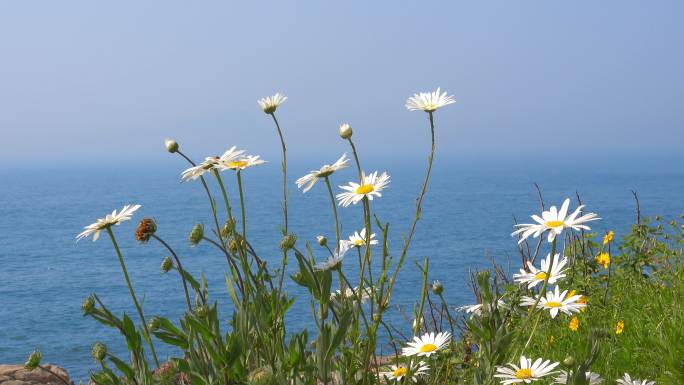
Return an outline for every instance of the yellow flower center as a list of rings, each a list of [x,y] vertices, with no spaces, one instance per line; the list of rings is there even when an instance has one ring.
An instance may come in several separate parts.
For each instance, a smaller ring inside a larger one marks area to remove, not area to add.
[[[353,242],[354,244],[354,245],[358,246],[362,246],[364,243],[365,242],[361,239],[358,239]]]
[[[535,279],[543,280],[546,279],[547,275],[546,272],[541,271],[539,272],[534,275]]]
[[[551,301],[547,302],[545,304],[546,307],[555,308],[561,307],[563,305],[559,302]]]
[[[248,164],[247,161],[241,160],[236,161],[228,162],[227,167],[232,169],[243,168]]]
[[[361,185],[356,189],[356,193],[359,194],[367,194],[374,191],[374,186],[371,184],[367,184],[365,185]]]
[[[393,377],[397,378],[395,377],[403,376],[407,373],[407,369],[404,367],[399,366],[396,370],[393,371]]]
[[[532,372],[533,371],[529,368],[521,368],[515,372],[515,377],[518,379],[529,379],[533,377]]]
[[[435,351],[437,348],[437,346],[433,344],[429,343],[422,345],[419,350],[424,353]]]
[[[564,226],[564,222],[563,221],[559,221],[555,220],[557,221],[548,221],[544,224],[548,227],[553,228],[557,227]]]

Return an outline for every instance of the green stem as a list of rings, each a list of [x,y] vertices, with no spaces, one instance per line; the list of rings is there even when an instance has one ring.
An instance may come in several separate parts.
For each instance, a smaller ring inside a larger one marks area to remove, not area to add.
[[[288,201],[287,197],[286,176],[287,170],[286,151],[286,147],[283,135],[277,119],[276,118],[274,113],[270,113],[276,126],[279,137],[281,143],[282,155],[282,167],[283,181],[282,185],[283,195],[283,207],[285,226],[285,233],[288,234]]]
[[[213,172],[218,182],[221,189],[222,194],[226,208],[228,217],[229,220],[233,218],[232,209],[230,204],[229,201],[226,189],[219,172],[217,171],[219,170],[214,169]]]
[[[241,171],[237,169],[236,176],[237,174],[237,179],[239,190],[240,201],[241,207],[242,229],[242,236],[245,241],[246,241],[247,237],[246,236],[246,214],[244,200],[244,195],[243,191],[241,175]]]
[[[159,367],[159,363],[155,349],[151,339],[147,323],[145,319],[143,311],[137,299],[126,268],[125,263],[117,242],[116,241],[113,231],[111,230],[111,226],[107,226],[106,229],[109,235],[119,259],[123,274],[128,287],[129,291],[134,303],[142,322],[145,334],[146,339],[150,347],[153,358],[157,367]]]
[[[528,317],[531,316],[536,309],[541,299],[541,297],[546,295],[546,289],[548,285],[548,281],[551,275],[552,270],[555,258],[557,241],[557,237],[555,237],[552,243],[552,248],[550,256],[550,261],[549,266],[547,270],[543,285],[539,294],[534,304],[530,309]],[[543,309],[540,309],[537,317],[533,325],[533,327],[529,337],[523,348],[523,352],[527,348],[536,331],[536,329],[543,313]]]
[[[341,239],[341,234],[340,223],[338,217],[336,206],[337,207],[334,195],[332,189],[330,181],[328,176],[326,176],[325,181],[328,191],[331,202],[335,224],[336,236],[336,249],[335,247],[336,252],[339,252],[339,246]]]
[[[177,268],[180,275],[184,291],[186,301],[189,311],[192,312],[192,307],[184,271],[180,259],[175,252],[164,240],[157,236],[158,235],[153,234],[152,237],[161,243],[172,255],[176,262]]]

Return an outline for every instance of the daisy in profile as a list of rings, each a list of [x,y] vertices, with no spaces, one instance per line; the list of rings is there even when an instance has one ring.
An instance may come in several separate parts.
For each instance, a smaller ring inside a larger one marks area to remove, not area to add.
[[[537,308],[549,310],[552,318],[555,318],[560,311],[571,316],[574,313],[579,313],[587,304],[579,302],[581,295],[576,295],[568,296],[568,290],[561,292],[558,286],[556,286],[554,291],[548,291],[545,296],[541,297],[538,303],[536,297],[523,296],[521,302],[521,306],[533,306],[537,302]]]
[[[262,160],[259,156],[245,155],[246,156],[241,156],[229,161],[221,162],[217,165],[222,170],[228,169],[237,170],[242,170],[251,167],[266,163],[266,161]]]
[[[348,207],[351,204],[356,204],[364,198],[371,200],[376,196],[381,197],[381,191],[390,183],[390,176],[385,172],[378,176],[378,172],[377,171],[367,175],[362,176],[363,183],[359,184],[354,182],[349,182],[349,184],[345,186],[338,186],[342,189],[346,191],[336,195],[340,206]]]
[[[537,238],[543,233],[548,230],[548,241],[552,242],[556,236],[561,234],[564,229],[569,228],[576,230],[591,230],[585,223],[599,219],[595,213],[590,213],[580,216],[579,215],[585,205],[580,205],[569,215],[567,215],[570,200],[566,198],[559,211],[555,206],[551,206],[549,210],[543,211],[541,217],[533,214],[531,218],[537,223],[514,225],[519,228],[513,232],[511,236],[520,236],[519,244],[530,236]]]
[[[530,289],[543,282],[547,279],[547,275],[549,271],[549,266],[551,264],[551,274],[548,277],[548,284],[555,284],[560,279],[565,277],[565,267],[567,263],[567,257],[560,258],[560,254],[555,254],[552,265],[551,262],[551,256],[549,253],[546,258],[541,260],[541,269],[537,269],[530,261],[527,262],[528,272],[521,268],[519,274],[513,274],[513,278],[516,283],[523,284],[527,284],[529,289]]]
[[[370,289],[365,287],[363,291],[360,291],[358,286],[352,288],[349,287],[345,288],[344,292],[337,290],[333,293],[334,298],[340,300],[345,299],[343,298],[357,299],[357,292],[358,294],[358,299],[362,302],[360,303],[365,303],[370,297]]]
[[[447,345],[451,337],[451,334],[447,332],[441,332],[435,335],[435,332],[427,333],[420,337],[414,335],[413,342],[408,342],[407,346],[402,349],[402,354],[405,356],[413,356],[415,355],[428,357],[435,353]]]
[[[390,371],[381,371],[379,374],[389,380],[394,380],[398,382],[402,380],[405,376],[409,375],[409,371],[407,365],[403,364],[389,366]],[[430,367],[423,361],[418,362],[413,364],[410,373],[410,378],[413,382],[417,382],[417,377],[421,376],[426,374]]]
[[[341,264],[345,254],[349,249],[349,248],[346,244],[340,243],[340,247],[339,251],[335,252],[330,256],[323,262],[320,262],[314,265],[314,271],[324,271],[331,270],[339,268]]]
[[[219,157],[214,156],[210,157],[206,157],[204,161],[197,165],[192,167],[185,170],[181,173],[181,181],[184,182],[197,179],[207,172],[213,169],[217,164]]]
[[[469,305],[462,306],[455,309],[458,311],[464,311],[468,314],[471,314],[480,316],[483,308],[484,304],[480,303],[481,304]],[[497,308],[506,308],[509,306],[500,298],[497,302]],[[487,308],[489,311],[493,310],[493,306],[487,303]]]
[[[455,101],[453,96],[447,96],[447,92],[441,92],[440,87],[436,91],[430,92],[423,92],[415,94],[406,100],[406,108],[410,111],[414,111],[421,110],[427,112],[434,112],[439,108],[456,102]]]
[[[263,111],[263,112],[267,114],[271,114],[275,112],[278,106],[286,101],[287,97],[279,93],[274,94],[276,95],[266,97],[258,100],[257,102]]]
[[[495,369],[497,373],[494,377],[500,378],[503,385],[522,383],[528,384],[550,374],[554,374],[553,370],[560,364],[557,362],[552,364],[550,360],[543,361],[540,357],[533,363],[531,359],[521,355],[520,362],[520,366],[510,363],[506,366],[499,366]]]
[[[599,374],[588,371],[584,373],[588,382],[586,383],[589,385],[600,385],[603,381]],[[566,371],[561,371],[559,376],[554,380],[554,384],[559,384],[566,385],[568,382],[568,375]],[[572,372],[569,373],[572,374]]]
[[[617,380],[617,384],[622,385],[655,385],[656,383],[655,381],[647,380],[635,379],[631,379],[630,375],[626,373],[625,373],[623,378]]]
[[[107,214],[104,218],[100,218],[94,223],[84,227],[84,231],[77,235],[76,240],[78,241],[91,235],[93,235],[93,241],[96,241],[99,237],[101,231],[111,226],[118,225],[122,222],[130,220],[134,212],[138,210],[142,205],[125,205],[120,212],[113,210],[111,214]]]
[[[364,227],[359,234],[357,231],[346,240],[340,241],[347,243],[351,247],[361,247],[365,245],[366,239],[366,230]],[[370,238],[370,245],[374,245],[378,244],[378,240],[374,239],[376,235],[375,233],[371,233]]]
[[[349,160],[347,158],[346,152],[335,162],[331,165],[324,165],[318,170],[314,170],[302,177],[296,180],[297,187],[300,188],[304,187],[302,192],[305,193],[311,189],[320,178],[328,177],[329,176],[340,169],[348,167]]]

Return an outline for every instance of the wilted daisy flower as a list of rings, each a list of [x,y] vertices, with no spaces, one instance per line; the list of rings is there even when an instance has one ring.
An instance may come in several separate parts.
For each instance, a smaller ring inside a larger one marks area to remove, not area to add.
[[[631,379],[630,375],[626,373],[625,373],[623,378],[617,380],[617,384],[622,385],[654,385],[657,383],[654,381],[649,380],[643,379],[645,380],[637,379]]]
[[[457,311],[464,311],[469,314],[472,314],[480,316],[484,305],[482,303],[478,304],[472,305],[467,305],[456,308]],[[497,308],[507,308],[508,306],[503,300],[499,299],[497,302]],[[487,309],[491,312],[494,308],[488,303]]]
[[[201,163],[185,170],[181,174],[181,181],[185,182],[189,180],[196,180],[205,173],[213,169],[217,164],[219,157],[214,156],[210,157],[206,157],[204,161]]]
[[[347,243],[351,247],[361,247],[365,245],[366,239],[366,230],[364,227],[359,234],[357,231],[346,240],[340,241]],[[374,245],[378,244],[378,240],[374,239],[376,235],[375,233],[371,233],[370,238],[370,245]]]
[[[120,224],[120,223],[131,219],[133,213],[139,209],[142,205],[125,205],[120,212],[113,210],[111,214],[107,214],[104,218],[100,218],[94,223],[84,227],[84,231],[77,235],[76,240],[79,240],[87,237],[93,234],[93,241],[96,241],[99,237],[101,231],[111,226]]]
[[[554,291],[548,291],[544,297],[543,295],[537,304],[537,308],[545,309],[549,310],[552,318],[555,318],[559,311],[569,315],[580,312],[586,305],[586,304],[578,302],[582,295],[576,295],[568,296],[568,291],[566,290],[561,293],[557,285]],[[523,296],[521,302],[521,306],[533,306],[537,302],[537,298],[527,296]]]
[[[360,185],[354,182],[349,182],[348,186],[338,186],[342,189],[346,191],[336,195],[339,202],[339,205],[347,207],[351,204],[355,204],[362,200],[365,197],[372,201],[374,196],[381,197],[381,191],[389,184],[390,176],[385,172],[378,176],[378,171],[362,176],[363,183]]]
[[[275,95],[263,98],[258,100],[257,102],[264,112],[268,114],[275,112],[278,106],[286,101],[287,97],[277,92]]]
[[[421,92],[407,99],[406,108],[410,111],[422,110],[426,112],[434,112],[439,108],[456,102],[452,96],[447,96],[447,92],[441,92],[440,87],[436,91],[430,92]]]
[[[529,224],[522,224],[514,225],[519,228],[511,234],[513,236],[520,235],[520,239],[518,243],[521,243],[531,235],[536,238],[549,229],[548,241],[552,242],[558,234],[559,236],[565,228],[570,228],[574,230],[590,230],[590,228],[583,223],[600,219],[595,213],[586,214],[578,217],[584,205],[577,207],[573,213],[568,216],[567,213],[570,200],[566,198],[559,211],[555,206],[551,206],[549,210],[543,211],[541,217],[532,214],[531,218],[537,223]]]
[[[404,364],[400,364],[398,365],[390,365],[389,371],[381,371],[380,375],[390,380],[401,381],[403,377],[409,374],[408,367]],[[412,365],[411,376],[410,378],[413,382],[417,382],[417,377],[426,374],[430,367],[424,362],[420,361]]]
[[[603,380],[598,373],[588,371],[584,373],[588,382],[588,385],[595,385],[602,384]],[[566,385],[568,382],[568,375],[566,371],[560,371],[559,375],[554,381],[555,384],[559,384]]]
[[[557,367],[559,363],[553,363],[549,360],[543,361],[539,357],[533,364],[531,359],[521,355],[520,362],[520,366],[510,363],[506,366],[499,366],[495,369],[497,373],[494,377],[500,378],[503,385],[506,385],[518,383],[530,383],[540,379],[543,377],[554,373],[553,369]]]
[[[407,346],[402,349],[402,354],[405,356],[411,356],[415,355],[428,357],[447,345],[451,336],[449,332],[441,332],[435,335],[433,331],[432,333],[425,333],[422,337],[414,336],[413,341],[407,343]]]
[[[551,256],[549,252],[546,258],[541,260],[541,269],[537,269],[529,260],[527,264],[529,272],[521,268],[519,274],[513,274],[513,278],[516,283],[527,284],[530,289],[536,286],[537,284],[542,283],[546,280],[549,269],[549,265],[551,262]],[[555,254],[551,268],[551,273],[548,279],[548,284],[555,284],[560,279],[565,277],[565,267],[567,263],[567,257],[560,258],[560,254]]]
[[[261,160],[259,156],[246,155],[235,158],[232,160],[218,163],[217,167],[223,170],[227,169],[238,170],[242,170],[247,168],[265,163],[267,161]]]
[[[303,193],[305,193],[311,189],[318,180],[320,178],[326,177],[343,168],[349,167],[347,166],[349,161],[346,157],[346,152],[334,163],[331,165],[327,165],[322,166],[319,170],[314,170],[302,177],[296,180],[297,187],[301,189],[304,185]]]
[[[318,263],[313,266],[314,270],[319,271],[323,271],[335,269],[339,267],[343,259],[345,254],[349,249],[347,245],[340,242],[340,246],[339,251],[335,252],[330,256],[323,262]]]
[[[370,289],[365,287],[363,291],[360,291],[358,286],[357,286],[353,288],[349,287],[345,288],[344,292],[337,290],[333,293],[333,297],[337,299],[341,299],[346,298],[356,299],[357,292],[361,303],[365,303],[370,297]]]

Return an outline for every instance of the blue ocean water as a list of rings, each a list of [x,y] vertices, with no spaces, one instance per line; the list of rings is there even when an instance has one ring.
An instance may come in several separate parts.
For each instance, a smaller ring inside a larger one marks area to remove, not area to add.
[[[205,272],[213,298],[219,300],[224,319],[230,315],[224,280],[225,259],[206,243],[193,248],[187,243],[187,235],[194,223],[212,224],[207,202],[199,182],[179,183],[179,172],[185,166],[179,162],[177,167],[140,168],[124,167],[114,170],[0,171],[0,257],[3,263],[0,272],[0,363],[22,363],[32,349],[41,349],[45,361],[65,366],[74,379],[85,379],[96,366],[89,356],[92,343],[103,340],[116,354],[125,352],[124,342],[117,332],[81,315],[80,304],[87,295],[94,292],[115,312],[135,315],[112,245],[105,234],[97,243],[86,240],[76,243],[74,237],[84,226],[127,203],[143,204],[133,220],[115,228],[132,280],[149,316],[159,314],[176,320],[185,309],[178,275],[160,273],[159,265],[167,253],[158,243],[138,244],[132,235],[138,219],[148,215],[158,222],[158,234],[180,253],[186,269],[195,274]],[[622,171],[618,174],[538,171],[533,173],[492,171],[482,172],[457,168],[448,162],[437,162],[415,238],[392,301],[409,309],[419,294],[420,278],[414,263],[427,257],[430,261],[431,278],[442,281],[447,301],[457,306],[474,301],[467,285],[468,272],[490,266],[491,259],[512,270],[518,267],[515,242],[510,236],[514,215],[521,221],[539,210],[534,181],[540,184],[547,204],[557,204],[579,192],[588,210],[598,213],[603,220],[594,223],[594,230],[615,229],[618,237],[626,232],[636,216],[631,190],[638,190],[643,215],[677,216],[684,211],[684,174]],[[279,264],[280,176],[277,166],[248,169],[244,175],[249,236],[258,253],[273,266]],[[422,167],[398,164],[388,167],[393,179],[384,196],[371,204],[381,221],[390,221],[391,251],[396,254],[413,213],[415,197],[422,179]],[[290,223],[301,244],[310,241],[320,260],[326,256],[314,243],[317,234],[335,237],[330,204],[323,184],[304,195],[290,182]],[[287,279],[285,288],[298,299],[288,317],[290,331],[309,326],[310,314],[306,292]],[[340,209],[344,235],[349,235],[362,227],[362,208],[358,206]],[[239,206],[232,174],[224,174],[235,209]],[[355,178],[351,168],[333,176],[338,185]],[[295,165],[290,171],[292,181],[315,165]],[[407,323],[395,308],[389,316],[399,324]],[[164,358],[177,353],[171,348],[161,348],[160,355]]]

